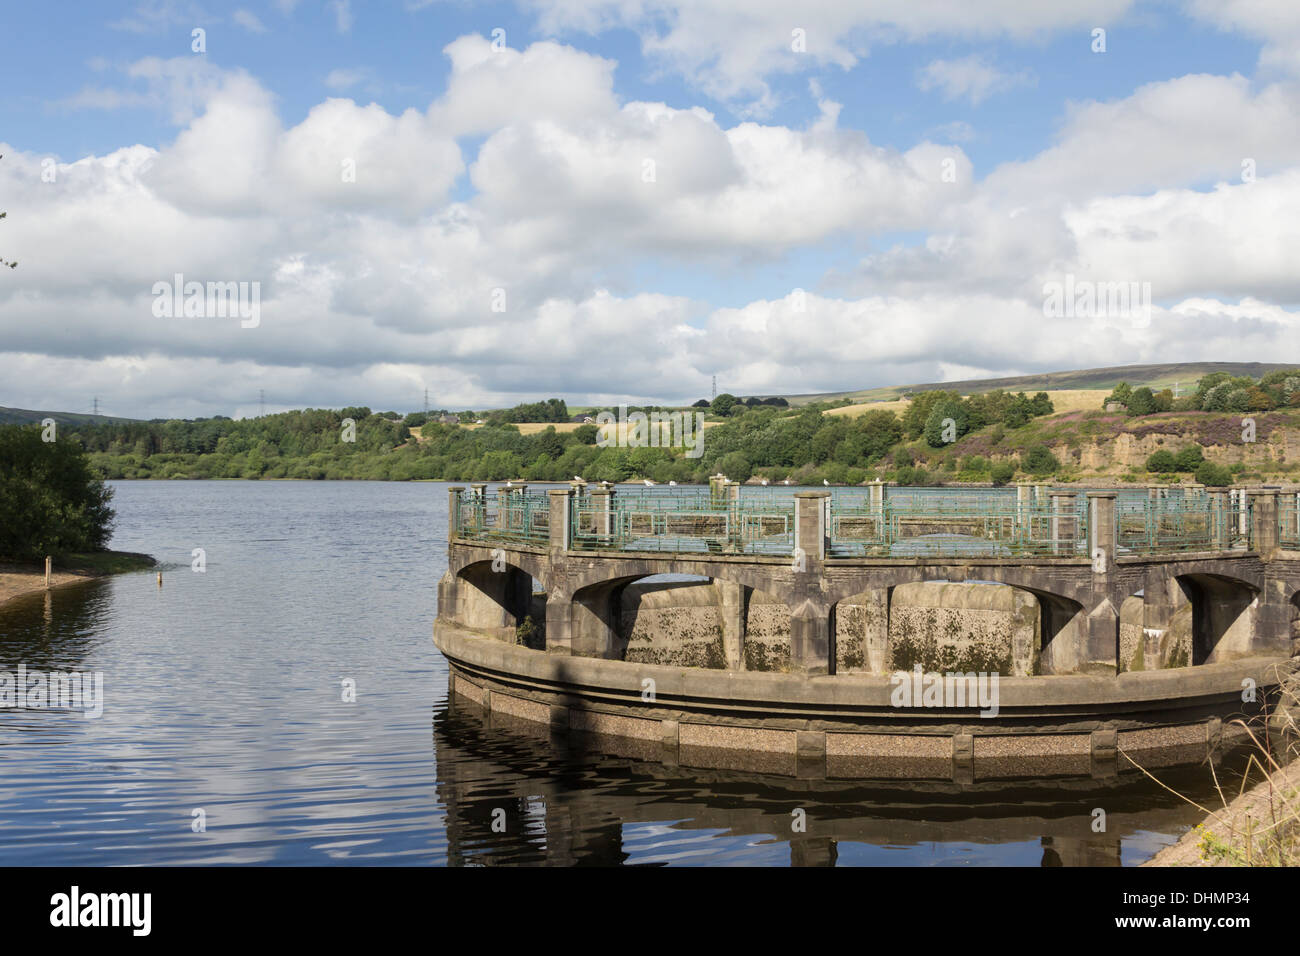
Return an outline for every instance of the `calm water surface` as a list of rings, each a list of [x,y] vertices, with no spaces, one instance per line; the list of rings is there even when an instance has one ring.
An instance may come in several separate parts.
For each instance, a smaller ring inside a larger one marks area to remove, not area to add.
[[[116,482],[117,549],[150,553],[164,563],[164,587],[148,571],[29,596],[0,608],[0,668],[103,672],[106,705],[99,720],[68,712],[0,710],[0,864],[647,864],[1114,865],[1140,863],[1199,819],[1196,811],[1141,780],[1109,792],[1064,784],[998,791],[812,784],[678,768],[571,752],[545,738],[489,725],[474,707],[447,699],[447,665],[430,641],[438,580],[445,569],[447,487],[441,483],[241,482]],[[1195,770],[1166,779],[1204,798],[1209,774]],[[1096,807],[1107,810],[1106,833],[1091,831]],[[206,552],[206,573],[190,570],[195,547]],[[806,832],[791,832],[796,808],[807,814]],[[356,681],[356,702],[343,702],[343,681]],[[193,832],[198,809],[207,829]]]

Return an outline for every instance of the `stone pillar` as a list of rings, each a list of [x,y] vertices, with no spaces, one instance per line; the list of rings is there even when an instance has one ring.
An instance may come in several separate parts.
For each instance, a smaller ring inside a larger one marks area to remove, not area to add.
[[[742,519],[740,507],[741,483],[733,480],[726,480],[723,486],[728,514],[728,537],[727,546],[729,550],[741,550],[743,542],[743,534]]]
[[[883,517],[884,494],[885,482],[881,479],[876,479],[869,483],[869,495],[870,509],[875,517],[879,520]]]
[[[1040,482],[1033,485],[1034,492],[1033,497],[1033,505],[1036,510],[1041,510],[1047,508],[1049,504],[1049,498],[1051,490],[1049,484]]]
[[[714,579],[713,583],[718,595],[718,605],[723,635],[724,654],[728,670],[743,670],[746,614],[750,589],[739,583],[718,579]]]
[[[603,545],[609,546],[613,543],[612,538],[614,531],[613,501],[615,492],[612,487],[601,487],[590,490],[594,513],[595,533]]]
[[[455,539],[460,521],[461,494],[464,490],[464,486],[452,486],[447,489],[449,497],[448,502],[449,506],[448,515],[448,544]]]
[[[1208,519],[1210,523],[1212,550],[1229,550],[1231,538],[1229,501],[1230,489],[1219,487],[1206,488],[1206,496],[1208,500]]]
[[[723,475],[719,474],[709,477],[710,497],[711,507],[722,508],[726,500],[726,495],[725,486],[728,479]]]
[[[796,529],[796,546],[802,553],[796,574],[796,595],[791,602],[791,669],[797,673],[815,675],[832,673],[834,665],[833,635],[830,609],[820,600],[822,572],[825,558],[826,524],[825,505],[831,494],[826,491],[796,492],[795,499]]]
[[[889,618],[892,589],[885,587],[867,590],[864,603],[865,623],[864,641],[867,669],[873,674],[885,674],[889,661]]]
[[[570,523],[571,519],[571,502],[574,498],[573,488],[557,488],[548,490],[549,522],[549,537],[548,546],[552,559],[558,558],[568,551],[571,543]]]
[[[1265,487],[1250,490],[1249,499],[1252,505],[1252,549],[1266,559],[1272,557],[1279,548],[1278,497],[1278,487]]]
[[[1032,512],[1032,505],[1033,485],[1028,482],[1016,482],[1016,528],[1018,537],[1023,537],[1030,522],[1030,516]]]
[[[486,495],[487,483],[471,483],[471,519],[476,530],[481,531],[486,528]]]
[[[1148,670],[1160,669],[1163,661],[1163,641],[1175,614],[1189,602],[1174,576],[1163,565],[1151,565],[1146,569],[1143,596],[1143,669]]]
[[[1076,553],[1078,532],[1077,493],[1067,491],[1051,491],[1050,495],[1051,503],[1051,533],[1053,544],[1052,553],[1063,556],[1071,556]]]
[[[801,549],[810,569],[812,562],[824,560],[827,529],[826,522],[825,503],[830,499],[829,491],[809,491],[795,493],[795,531],[796,547]]]
[[[1087,492],[1089,510],[1088,523],[1089,553],[1092,559],[1092,601],[1088,613],[1082,666],[1087,672],[1115,674],[1118,667],[1119,630],[1119,613],[1111,599],[1115,568],[1117,518],[1116,505],[1117,493],[1112,491]]]

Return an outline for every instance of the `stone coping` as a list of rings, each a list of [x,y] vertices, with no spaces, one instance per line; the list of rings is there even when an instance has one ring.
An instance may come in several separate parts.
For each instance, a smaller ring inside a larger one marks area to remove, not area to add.
[[[1286,671],[1295,666],[1292,658],[1258,657],[1223,663],[1153,671],[1127,672],[1114,676],[1068,675],[999,678],[999,716],[991,719],[978,718],[978,708],[896,708],[890,700],[894,685],[888,675],[847,674],[824,676],[712,670],[570,656],[529,649],[472,632],[451,622],[439,619],[434,626],[434,643],[451,661],[500,679],[579,696],[640,703],[645,678],[654,680],[656,703],[667,706],[788,716],[821,714],[837,717],[906,717],[907,723],[932,720],[943,722],[974,716],[985,727],[1016,719],[1093,719],[1219,705],[1229,714],[1246,678],[1254,681],[1261,692],[1275,686]]]

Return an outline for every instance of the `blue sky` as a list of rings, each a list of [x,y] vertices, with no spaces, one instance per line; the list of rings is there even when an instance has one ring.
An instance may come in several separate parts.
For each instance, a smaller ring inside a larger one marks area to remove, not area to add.
[[[711,376],[736,393],[833,389],[1102,364],[1222,357],[1281,360],[1260,350],[1294,349],[1295,280],[1276,253],[1296,228],[1279,215],[1296,183],[1300,16],[1286,3],[1084,1],[1059,10],[1034,3],[881,2],[854,13],[815,0],[791,12],[766,0],[372,3],[310,0],[208,4],[148,2],[13,6],[5,15],[6,96],[0,109],[1,254],[21,262],[0,288],[0,405],[80,408],[92,389],[118,414],[244,414],[260,387],[281,407],[353,403],[412,408],[427,386],[448,407],[537,399],[543,386],[573,400],[685,400],[706,392]],[[218,323],[162,323],[146,310],[151,287],[179,272],[210,281],[262,280],[265,321],[238,334]],[[1144,321],[1098,314],[1089,329],[1042,326],[1042,284],[1070,272],[1084,280],[1149,282],[1156,311]],[[494,359],[519,347],[539,364],[531,377]],[[361,154],[360,189],[337,185],[336,167]],[[581,344],[599,327],[606,351],[594,364]],[[652,152],[662,174],[644,187],[639,165]],[[509,289],[508,310],[483,309],[492,289]],[[791,30],[806,30],[807,53],[790,53]],[[206,52],[191,52],[193,28],[205,29]],[[1093,27],[1106,29],[1106,52],[1093,52]],[[486,46],[496,28],[505,29],[505,52]]]

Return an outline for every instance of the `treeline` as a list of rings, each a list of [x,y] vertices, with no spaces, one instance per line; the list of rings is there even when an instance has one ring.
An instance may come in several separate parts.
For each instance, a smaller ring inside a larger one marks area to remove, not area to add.
[[[1119,383],[1103,403],[1103,407],[1118,403],[1130,416],[1143,416],[1165,412],[1181,412],[1194,411],[1243,413],[1268,411],[1289,407],[1300,407],[1300,368],[1271,371],[1258,380],[1248,376],[1235,376],[1225,372],[1212,373],[1199,380],[1194,394],[1176,398],[1170,388],[1156,392],[1145,386],[1134,388],[1125,382]]]

